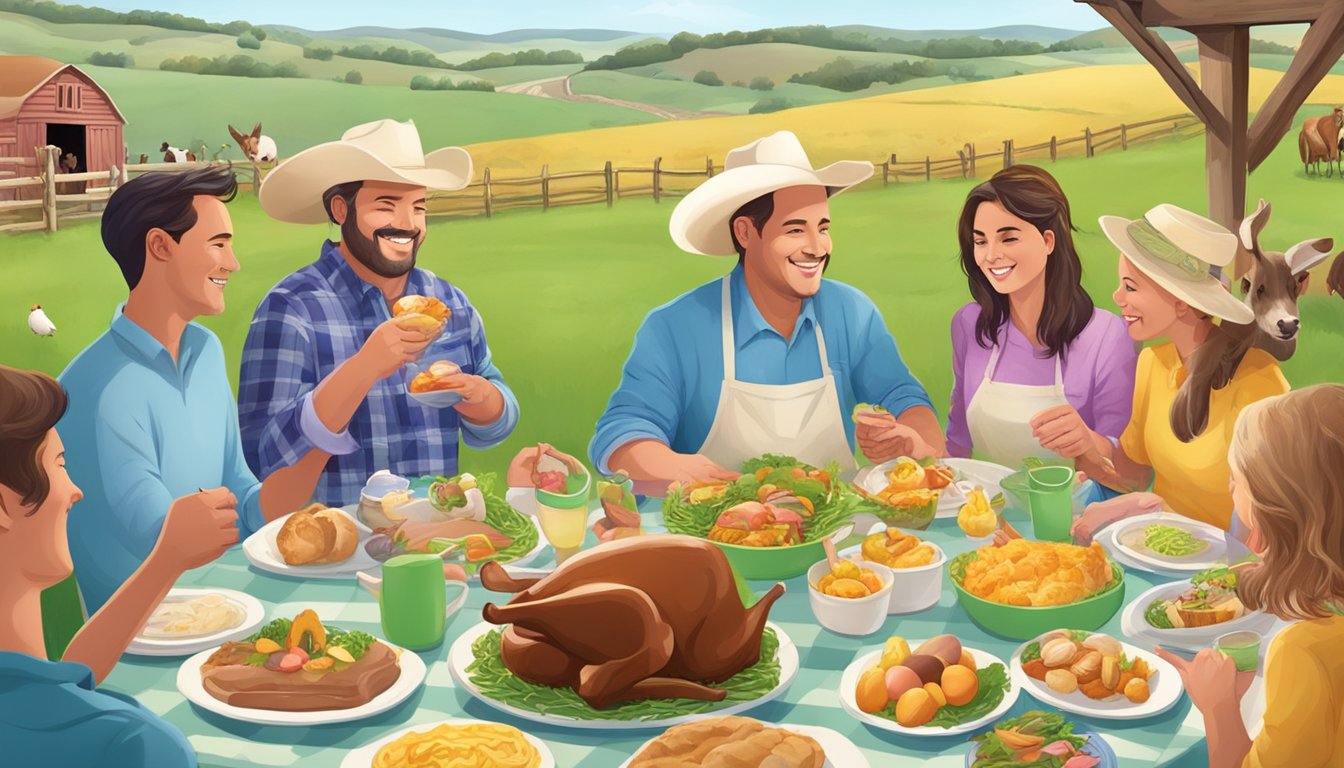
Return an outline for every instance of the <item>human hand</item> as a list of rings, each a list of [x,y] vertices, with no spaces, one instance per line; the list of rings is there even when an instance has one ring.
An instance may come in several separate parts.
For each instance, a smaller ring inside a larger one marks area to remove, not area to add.
[[[1159,647],[1154,650],[1160,657],[1176,668],[1180,675],[1185,689],[1195,706],[1206,716],[1217,709],[1231,705],[1238,706],[1257,675],[1255,671],[1238,671],[1233,660],[1212,648],[1202,649],[1191,662]]]
[[[1072,524],[1071,533],[1076,543],[1083,545],[1089,544],[1098,531],[1105,526],[1122,519],[1161,510],[1165,503],[1161,496],[1147,492],[1125,494],[1102,502],[1090,504],[1079,518]]]
[[[422,351],[438,336],[438,332],[433,332],[420,328],[409,328],[402,325],[403,318],[392,318],[381,323],[370,335],[357,354],[365,368],[375,374],[380,379],[390,376],[406,364],[419,358]]]
[[[216,560],[230,546],[238,541],[236,498],[227,488],[222,487],[183,496],[173,501],[167,512],[157,541],[150,557],[169,566],[176,573],[199,567]]]
[[[1034,436],[1043,448],[1054,452],[1063,458],[1074,459],[1086,456],[1092,458],[1099,457],[1094,441],[1094,434],[1074,407],[1068,403],[1041,410],[1030,421]]]
[[[878,464],[903,456],[919,459],[933,456],[936,452],[920,435],[915,429],[901,423],[890,417],[873,419],[863,418],[855,420],[855,438],[862,453],[869,461]]]
[[[739,478],[740,474],[723,467],[702,454],[683,454],[671,453],[656,469],[656,473],[670,482],[685,483],[704,481],[721,481],[730,482]]]

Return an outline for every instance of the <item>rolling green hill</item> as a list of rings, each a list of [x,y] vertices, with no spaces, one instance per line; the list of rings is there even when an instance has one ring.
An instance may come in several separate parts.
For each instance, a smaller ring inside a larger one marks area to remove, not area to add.
[[[922,30],[898,29],[867,25],[842,25],[833,27],[836,31],[861,34],[874,38],[891,38],[914,41],[919,41],[943,38],[976,37],[1010,40],[1023,40],[1047,45],[1076,37],[1084,33],[1080,31],[1034,25],[1012,25],[970,30]]]

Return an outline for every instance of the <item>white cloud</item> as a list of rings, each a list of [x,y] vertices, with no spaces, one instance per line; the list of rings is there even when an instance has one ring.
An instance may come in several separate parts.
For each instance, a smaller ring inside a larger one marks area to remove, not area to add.
[[[669,28],[663,31],[676,31],[682,28],[711,29],[718,30],[756,25],[760,26],[761,19],[755,15],[737,8],[721,4],[702,3],[691,0],[655,0],[637,8],[620,10],[619,16],[647,26],[658,25],[670,25],[676,29]]]

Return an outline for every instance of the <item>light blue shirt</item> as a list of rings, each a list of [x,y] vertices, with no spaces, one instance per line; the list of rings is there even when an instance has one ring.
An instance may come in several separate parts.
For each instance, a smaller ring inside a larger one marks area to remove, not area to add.
[[[69,394],[69,409],[56,427],[65,446],[68,471],[85,496],[71,510],[68,522],[69,544],[76,576],[88,615],[93,614],[144,561],[157,541],[166,513],[173,500],[204,488],[227,487],[237,496],[240,538],[265,524],[260,511],[260,484],[246,464],[240,440],[237,412],[219,339],[205,327],[190,322],[184,330],[176,364],[165,347],[117,309],[110,328],[72,361],[58,379]]]
[[[820,324],[840,401],[841,416],[851,448],[854,442],[853,407],[859,403],[881,404],[897,416],[915,406],[933,407],[926,391],[904,363],[878,309],[867,296],[852,286],[824,279],[818,293],[804,301],[791,336],[787,340],[764,320],[746,288],[743,269],[740,265],[731,272],[730,284],[737,376],[739,381],[772,385],[795,384],[820,378],[822,374],[815,329]],[[707,436],[717,410],[724,375],[721,312],[721,280],[717,280],[693,290],[650,313],[638,330],[619,385],[598,423],[589,448],[590,457],[601,473],[610,473],[608,462],[614,450],[634,440],[654,438],[680,453],[697,453]]]
[[[194,751],[181,733],[127,695],[96,690],[92,670],[82,663],[54,662],[14,652],[0,651],[0,743],[3,753],[0,764],[19,766],[131,766],[138,768],[195,768],[197,761]]]

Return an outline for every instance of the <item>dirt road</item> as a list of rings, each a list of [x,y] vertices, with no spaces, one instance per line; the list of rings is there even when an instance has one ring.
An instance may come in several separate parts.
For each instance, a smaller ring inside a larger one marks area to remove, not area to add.
[[[717,112],[700,112],[653,105],[595,95],[573,93],[570,80],[572,76],[566,76],[514,84],[497,88],[497,91],[579,102],[603,103],[642,111],[664,119],[672,120],[719,116],[729,114]]]

